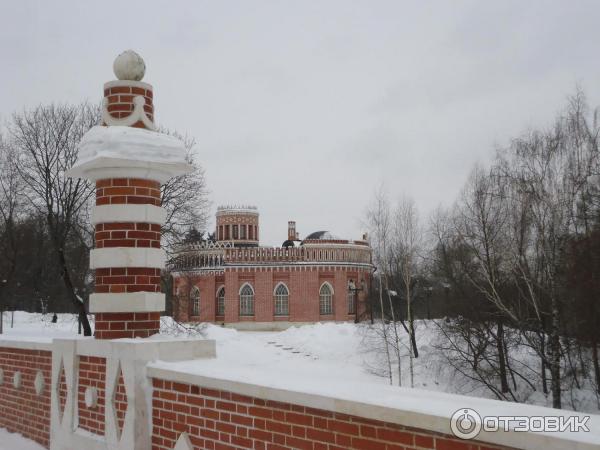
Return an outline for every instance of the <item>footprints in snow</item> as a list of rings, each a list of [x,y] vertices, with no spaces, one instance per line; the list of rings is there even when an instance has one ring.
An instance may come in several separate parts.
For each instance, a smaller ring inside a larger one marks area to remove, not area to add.
[[[289,346],[285,346],[282,344],[278,343],[275,341],[268,341],[267,344],[273,346],[290,353],[293,354],[299,354],[303,353],[301,351]],[[302,355],[317,361],[318,357],[313,355],[309,353],[306,353]]]

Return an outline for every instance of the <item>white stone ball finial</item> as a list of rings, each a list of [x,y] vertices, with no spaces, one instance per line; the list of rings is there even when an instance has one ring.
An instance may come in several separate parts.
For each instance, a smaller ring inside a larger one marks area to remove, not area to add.
[[[132,50],[126,50],[115,59],[113,66],[114,73],[119,80],[124,80],[141,81],[144,75],[146,67],[144,61],[141,56]]]

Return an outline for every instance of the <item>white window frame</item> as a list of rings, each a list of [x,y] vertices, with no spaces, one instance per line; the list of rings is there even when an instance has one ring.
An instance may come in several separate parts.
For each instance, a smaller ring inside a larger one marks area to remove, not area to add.
[[[274,305],[274,316],[289,316],[289,289],[285,283],[279,282],[275,287],[273,291]],[[281,292],[281,288],[285,290],[285,293]]]
[[[199,316],[200,314],[200,289],[196,286],[194,286],[190,294],[191,304],[191,315],[194,316]]]
[[[248,317],[250,316],[254,316],[254,307],[255,291],[250,283],[245,283],[240,287],[239,294],[239,315]],[[249,292],[245,289],[248,288],[251,293],[247,293]]]
[[[215,315],[218,316],[224,316],[225,312],[225,286],[221,286],[217,289],[216,298],[216,304]],[[221,291],[223,294],[222,298],[220,295]]]
[[[333,315],[333,299],[334,293],[333,286],[328,282],[324,282],[321,286],[319,290],[319,311],[320,315]],[[324,288],[328,290],[328,292],[324,292]]]

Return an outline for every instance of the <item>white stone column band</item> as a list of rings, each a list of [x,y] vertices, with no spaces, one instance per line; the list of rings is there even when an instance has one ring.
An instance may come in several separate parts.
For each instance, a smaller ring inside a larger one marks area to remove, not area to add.
[[[93,225],[104,223],[127,222],[138,222],[164,225],[166,218],[166,212],[164,208],[148,204],[115,204],[113,205],[101,205],[93,207],[91,220]]]
[[[90,269],[111,268],[135,267],[146,268],[155,268],[162,269],[165,267],[166,253],[163,249],[151,248],[117,247],[92,249],[90,252]]]
[[[131,312],[145,312],[164,311],[165,307],[165,293],[141,292],[133,292],[131,293],[96,293],[90,294],[89,307],[89,312],[94,313]]]

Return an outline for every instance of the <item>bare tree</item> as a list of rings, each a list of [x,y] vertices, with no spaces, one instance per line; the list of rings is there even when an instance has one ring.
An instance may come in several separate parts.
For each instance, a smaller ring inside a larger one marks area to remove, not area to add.
[[[422,256],[423,236],[422,228],[419,222],[419,214],[414,200],[404,197],[399,202],[394,214],[392,245],[392,256],[397,274],[401,277],[406,302],[409,340],[410,384],[414,388],[414,365],[413,358],[418,357],[418,351],[416,343],[412,306],[414,296],[413,292],[419,269],[419,260]]]
[[[367,225],[369,228],[369,234],[374,252],[374,262],[377,269],[377,273],[379,284],[378,296],[380,311],[380,317],[379,324],[381,328],[381,335],[383,339],[387,366],[390,384],[393,384],[392,361],[390,351],[390,338],[388,328],[386,322],[386,313],[383,298],[384,289],[391,305],[391,300],[387,280],[386,271],[388,267],[388,242],[391,236],[391,223],[389,203],[382,187],[378,192],[375,193],[373,201],[367,212]],[[399,384],[401,383],[401,361],[399,353],[399,341],[396,329],[395,344],[391,346],[396,349],[397,357]]]
[[[190,229],[195,229],[202,233],[206,230],[210,204],[204,171],[196,159],[196,140],[173,131],[162,129],[161,132],[174,136],[183,142],[187,151],[186,161],[193,166],[193,172],[172,178],[162,185],[162,205],[167,212],[166,221],[161,231],[168,251],[173,244],[181,240]]]
[[[68,178],[64,173],[76,163],[78,145],[85,132],[98,122],[99,112],[98,107],[84,103],[80,105],[60,105],[38,106],[32,110],[14,114],[9,129],[12,144],[19,155],[18,170],[27,187],[26,192],[31,205],[46,218],[46,222],[67,294],[79,316],[85,336],[90,336],[92,332],[88,319],[85,305],[73,280],[73,267],[66,256],[69,240],[77,238],[75,231],[88,202],[94,191],[93,186],[85,180]]]
[[[0,282],[0,333],[3,333],[3,315],[6,305],[5,290],[11,283],[17,267],[19,245],[16,227],[24,213],[23,204],[25,200],[23,196],[23,183],[17,169],[16,155],[13,148],[7,144],[0,133],[0,247],[3,258],[2,270]]]

